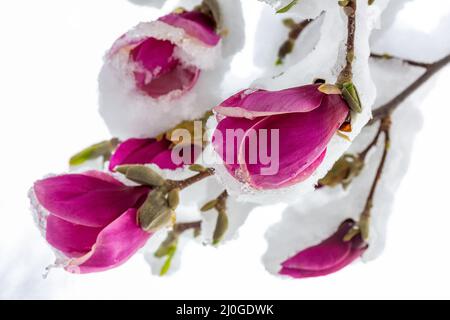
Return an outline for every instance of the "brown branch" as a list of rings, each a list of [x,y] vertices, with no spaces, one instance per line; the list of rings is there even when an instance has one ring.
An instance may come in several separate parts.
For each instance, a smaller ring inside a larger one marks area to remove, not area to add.
[[[384,133],[385,138],[384,141],[384,147],[382,156],[374,179],[368,196],[366,202],[365,207],[361,215],[360,220],[360,227],[362,236],[364,240],[368,239],[371,214],[371,209],[372,211],[374,197],[384,169],[391,141],[390,140],[390,135],[391,119],[390,115],[383,118],[380,127],[380,132]]]
[[[348,4],[344,9],[344,10],[348,17],[348,23],[347,28],[348,36],[347,34],[346,53],[346,64],[339,75],[337,80],[337,84],[341,85],[347,82],[352,82],[353,74],[352,68],[352,64],[354,59],[355,37],[356,29],[356,8],[357,10],[356,0],[350,0]]]
[[[382,132],[383,132],[383,127],[381,124],[377,132],[377,133],[374,138],[370,143],[363,151],[358,154],[359,158],[364,161],[368,153],[378,142]]]
[[[201,228],[201,221],[193,221],[195,222],[183,223],[179,223],[174,225],[173,230],[175,233],[180,234],[188,230],[195,229],[193,230],[197,230]]]
[[[291,19],[287,19],[283,21],[287,27],[291,29],[288,35],[288,39],[280,46],[278,53],[278,59],[276,63],[278,65],[282,64],[287,55],[293,51],[296,42],[305,28],[312,22],[315,20],[311,19],[307,19],[300,22],[296,23]]]
[[[167,180],[168,184],[170,185],[171,189],[180,188],[178,189],[182,190],[190,186],[207,178],[213,175],[214,175],[215,171],[213,168],[204,169],[206,170],[195,175],[184,180],[178,181],[171,180]]]
[[[425,73],[399,94],[390,101],[378,108],[374,110],[373,115],[373,119],[369,124],[375,123],[374,122],[383,118],[397,109],[400,104],[402,103],[412,94],[424,84],[433,76],[448,64],[450,63],[450,54],[435,63],[433,63],[427,68]]]
[[[412,66],[419,67],[427,69],[432,65],[431,63],[427,63],[415,61],[414,60],[406,59],[401,58],[387,54],[381,54],[371,53],[370,57],[375,59],[388,60],[393,60],[391,59],[399,60],[403,63],[407,64]]]

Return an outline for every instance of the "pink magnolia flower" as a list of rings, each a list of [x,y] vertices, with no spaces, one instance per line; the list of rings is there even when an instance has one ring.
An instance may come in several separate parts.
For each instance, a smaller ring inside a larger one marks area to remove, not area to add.
[[[232,176],[256,189],[274,189],[286,187],[299,183],[310,177],[321,164],[326,154],[328,144],[347,117],[349,109],[346,103],[339,94],[326,94],[318,90],[319,85],[307,85],[278,91],[254,90],[244,90],[227,99],[214,109],[219,122],[213,137],[213,146],[222,159],[227,170]],[[277,162],[277,171],[268,174],[261,170],[267,166],[261,154],[261,150],[265,148],[266,152],[276,146],[277,154],[271,154],[272,160]],[[273,136],[274,131],[278,134]]]
[[[165,169],[174,170],[183,166],[193,164],[200,152],[201,148],[193,145],[188,146],[184,146],[180,153],[189,151],[190,155],[185,158],[180,157],[182,161],[174,161],[172,153],[174,151],[172,147],[172,142],[164,138],[160,139],[149,138],[147,139],[139,139],[133,138],[125,141],[120,144],[111,157],[109,165],[109,170],[114,171],[114,168],[121,165],[134,165],[139,164],[143,165],[148,164],[156,164],[161,169]]]
[[[358,234],[349,241],[344,241],[344,237],[355,224],[354,220],[346,220],[339,228],[335,234],[318,245],[308,248],[304,250],[282,263],[282,270],[278,273],[296,278],[303,278],[324,276],[338,271],[350,264],[361,256],[368,247]]]
[[[131,43],[121,44],[121,47],[113,50],[125,50],[129,52],[129,64],[133,71],[136,87],[148,95],[154,98],[158,98],[176,91],[182,94],[190,90],[196,83],[201,72],[198,67],[184,63],[180,57],[177,57],[177,45],[169,40],[152,37],[147,37],[135,43]],[[174,27],[182,29],[186,32],[187,36],[195,38],[208,46],[212,47],[218,44],[220,37],[214,32],[214,21],[207,16],[199,12],[184,12],[179,14],[170,14],[159,19],[159,21]]]
[[[106,173],[95,171],[91,171],[81,174],[69,174],[51,177],[36,182],[32,190],[33,197],[32,202],[34,209],[45,228],[45,237],[48,243],[65,257],[64,267],[67,271],[75,273],[86,273],[104,271],[118,266],[124,263],[139,249],[144,245],[151,235],[143,231],[137,224],[137,209],[144,201],[150,189],[144,186],[130,187],[123,184]]]
[[[118,39],[106,55],[105,62],[99,78],[100,104],[100,111],[113,135],[120,138],[139,137],[150,137],[166,130],[183,120],[196,118],[205,112],[208,106],[203,104],[212,98],[206,89],[210,82],[219,80],[208,72],[217,67],[221,61],[221,38],[216,32],[216,23],[213,18],[198,11],[186,11],[179,13],[172,13],[152,22],[141,23]]]

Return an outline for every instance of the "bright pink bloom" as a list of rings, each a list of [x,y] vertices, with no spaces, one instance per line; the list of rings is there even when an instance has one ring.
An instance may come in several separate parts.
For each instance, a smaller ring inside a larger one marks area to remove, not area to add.
[[[349,107],[339,94],[325,94],[318,90],[318,85],[307,85],[299,87],[277,91],[255,90],[244,90],[234,95],[215,108],[219,122],[214,135],[220,135],[222,139],[213,139],[214,148],[221,157],[228,171],[237,179],[257,189],[275,189],[289,186],[303,181],[312,175],[322,162],[326,154],[327,146],[331,139],[345,120],[349,112]],[[266,148],[270,151],[273,144],[277,144],[279,152],[278,160],[278,171],[272,175],[263,174],[261,169],[268,166],[262,160],[260,154],[255,155],[255,146],[250,146],[252,141],[260,148],[262,143],[266,144]],[[279,130],[278,141],[272,141],[271,134],[275,129]],[[243,135],[238,135],[238,130],[244,131]],[[267,134],[261,135],[264,128]]]
[[[318,245],[308,248],[304,250],[282,263],[282,270],[278,273],[296,278],[303,278],[324,276],[338,271],[350,264],[364,253],[368,246],[365,244],[360,235],[355,236],[352,240],[346,242],[342,239],[355,224],[354,220],[346,220],[339,228],[335,234]]]
[[[150,138],[148,139],[128,139],[120,144],[110,159],[109,169],[113,171],[116,166],[123,165],[146,164],[156,164],[162,169],[176,169],[178,166],[174,164],[171,158],[171,149],[169,148],[171,144],[167,139],[158,140]]]
[[[172,142],[166,139],[157,140],[152,138],[144,139],[137,139],[133,138],[125,141],[120,144],[110,159],[109,170],[113,171],[116,166],[123,165],[134,165],[139,164],[143,165],[148,164],[156,164],[159,168],[173,170],[194,163],[196,158],[200,153],[198,149],[201,147],[189,146],[184,147],[190,149],[191,158],[190,156],[187,162],[175,163],[172,158]]]
[[[164,37],[154,37],[145,37],[138,40],[133,39],[131,43],[124,40],[122,36],[113,47],[110,54],[115,54],[124,48],[129,54],[129,61],[130,67],[133,72],[137,88],[151,97],[155,99],[175,91],[183,93],[188,91],[195,86],[200,74],[200,68],[190,65],[183,62],[177,53],[177,45]],[[184,30],[188,36],[201,42],[208,47],[214,47],[219,43],[220,37],[215,32],[215,24],[213,20],[200,12],[190,11],[177,14],[173,13],[160,18],[159,21],[171,26]]]
[[[126,186],[106,173],[93,171],[80,174],[69,174],[47,178],[36,182],[33,189],[39,206],[47,211],[45,236],[50,245],[65,255],[68,259],[66,270],[75,273],[87,273],[107,270],[118,266],[125,262],[139,249],[144,245],[151,235],[143,231],[137,224],[136,214],[139,207],[145,199],[150,189],[144,186],[132,187]]]

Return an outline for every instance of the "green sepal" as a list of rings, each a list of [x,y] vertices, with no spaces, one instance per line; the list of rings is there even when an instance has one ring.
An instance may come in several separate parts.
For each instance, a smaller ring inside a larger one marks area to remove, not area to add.
[[[361,113],[362,111],[362,106],[360,98],[357,90],[353,83],[349,82],[347,82],[342,85],[342,95],[351,110],[357,113]]]
[[[287,12],[298,3],[299,0],[293,0],[293,1],[289,3],[289,4],[284,7],[281,8],[276,11],[276,13],[280,14],[281,13],[285,13]]]
[[[117,146],[119,142],[118,139],[114,139],[103,141],[90,146],[84,149],[71,157],[69,161],[69,166],[77,166],[82,164],[89,160],[95,159],[99,157],[103,157],[106,159],[108,159],[113,151]]]

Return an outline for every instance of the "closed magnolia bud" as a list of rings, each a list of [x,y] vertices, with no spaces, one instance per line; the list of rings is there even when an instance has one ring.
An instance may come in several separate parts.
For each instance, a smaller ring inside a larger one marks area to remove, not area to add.
[[[165,179],[149,167],[144,166],[140,165],[127,165],[125,166],[120,166],[116,167],[116,171],[117,171],[125,175],[128,179],[141,184],[156,187],[162,186],[165,182]]]
[[[365,211],[361,216],[361,218],[359,222],[359,228],[361,232],[362,239],[366,242],[369,238],[370,224],[370,209],[365,209]]]
[[[189,167],[189,171],[190,170],[194,172],[204,172],[208,169],[203,166],[198,164],[193,164]]]
[[[364,166],[364,161],[357,156],[350,154],[344,154],[335,164],[325,177],[319,180],[319,185],[324,186],[335,187],[341,183],[345,189],[352,181],[352,180],[360,174]]]
[[[169,206],[166,198],[166,194],[158,189],[151,192],[144,203],[139,209],[138,214],[139,224],[142,229],[148,232],[153,232],[158,230],[170,223],[173,212]]]
[[[218,202],[218,201],[219,200],[215,199],[213,200],[212,200],[208,202],[204,205],[203,206],[200,210],[202,212],[206,212],[210,210],[214,209]]]
[[[218,214],[216,226],[213,236],[213,245],[214,245],[218,244],[226,233],[228,229],[229,221],[228,217],[225,211],[218,211]]]
[[[168,195],[168,201],[169,207],[173,210],[175,210],[178,206],[180,202],[180,197],[179,192],[180,194],[180,189],[178,188],[174,188],[176,189],[171,190]]]
[[[109,140],[98,143],[88,147],[71,157],[69,161],[70,166],[75,166],[80,165],[89,160],[95,159],[99,157],[102,157],[108,160],[111,154],[117,146],[119,142],[115,137],[114,139]]]
[[[159,212],[153,220],[149,220],[144,218],[144,220],[140,220],[140,225],[143,230],[149,232],[149,233],[153,233],[166,226],[171,222],[171,219],[173,215],[173,211],[170,208],[166,207]],[[139,217],[140,219],[144,216],[140,215]]]
[[[368,246],[361,238],[359,234],[354,235],[351,239],[344,239],[355,226],[354,220],[347,220],[343,222],[335,233],[315,246],[305,248],[282,263],[282,267],[279,273],[285,275],[296,278],[304,278],[324,276],[338,271],[344,268],[360,257],[367,250]]]

